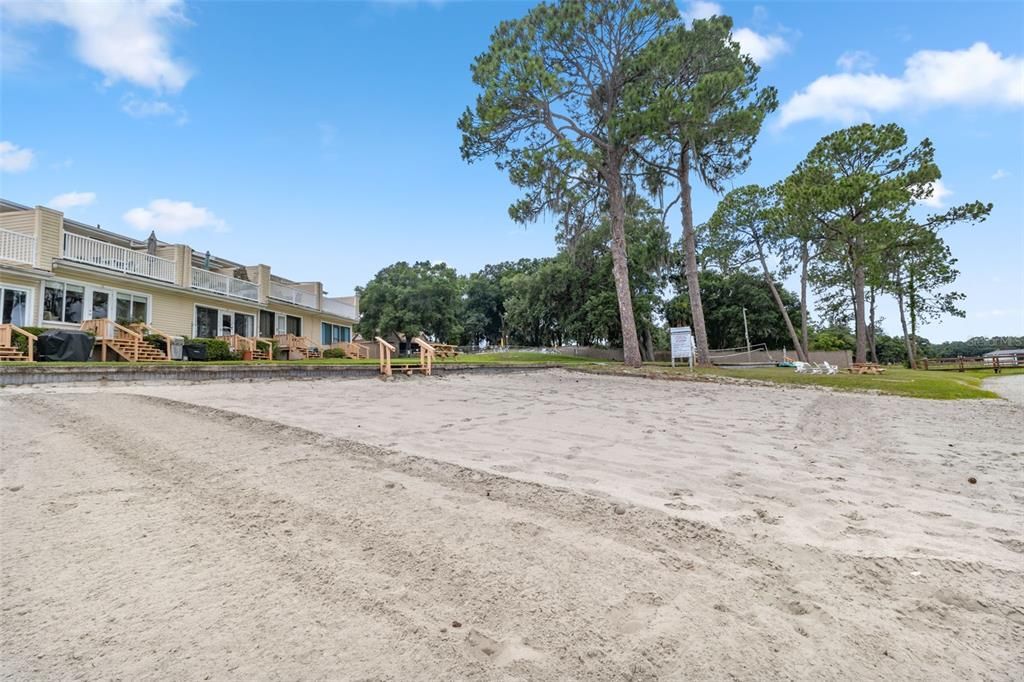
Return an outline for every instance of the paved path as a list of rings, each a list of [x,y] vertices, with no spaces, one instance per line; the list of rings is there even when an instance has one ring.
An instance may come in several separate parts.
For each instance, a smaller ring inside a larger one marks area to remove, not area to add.
[[[1024,404],[1024,374],[1015,374],[987,379],[984,383],[984,387],[995,392],[1007,399],[1018,404]]]

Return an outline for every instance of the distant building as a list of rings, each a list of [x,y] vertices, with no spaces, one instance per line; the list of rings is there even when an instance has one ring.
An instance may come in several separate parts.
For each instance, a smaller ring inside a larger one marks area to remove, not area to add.
[[[1024,349],[1001,349],[985,353],[982,357],[986,365],[992,365],[995,358],[999,358],[999,364],[1002,366],[1015,366],[1024,363]]]
[[[119,323],[143,322],[171,335],[199,337],[239,336],[268,338],[286,334],[316,340],[325,345],[349,341],[359,316],[357,296],[328,297],[318,281],[293,281],[271,273],[271,268],[264,264],[248,266],[190,248],[187,244],[160,242],[152,233],[149,240],[141,241],[66,218],[61,212],[43,207],[32,208],[0,199],[0,324],[75,329],[88,320],[109,319]]]

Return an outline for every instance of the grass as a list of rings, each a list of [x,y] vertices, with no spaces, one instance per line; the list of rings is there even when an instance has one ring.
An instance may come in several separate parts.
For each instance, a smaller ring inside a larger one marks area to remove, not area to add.
[[[500,353],[463,354],[453,358],[435,359],[435,365],[544,365],[555,364],[562,365],[595,363],[592,359],[578,356],[533,352],[504,352]],[[199,362],[198,366],[306,365],[378,365],[378,359],[366,359],[318,358],[302,360],[248,361],[236,360]],[[45,362],[38,365],[46,367],[102,366],[102,362]],[[419,355],[412,357],[392,356],[392,366],[419,365]],[[145,366],[182,365],[180,361],[145,362]],[[128,363],[117,363],[123,366]]]
[[[532,352],[507,352],[464,355],[436,360],[436,365],[567,365],[593,372],[675,379],[711,379],[718,377],[753,380],[789,385],[824,386],[843,391],[875,392],[908,397],[949,400],[960,399],[999,398],[996,394],[981,387],[983,380],[995,376],[990,369],[974,369],[963,372],[951,371],[916,371],[889,367],[884,375],[808,375],[795,373],[792,368],[757,368],[743,369],[729,368],[697,369],[692,373],[685,367],[673,368],[664,363],[647,364],[639,370],[627,368],[620,363],[596,361],[585,357]],[[332,358],[288,361],[239,361],[205,362],[199,366],[275,365],[378,365],[377,359],[357,360]],[[418,357],[394,357],[392,363],[396,367],[420,362]],[[1024,368],[1006,368],[1001,375],[1024,373]],[[46,366],[82,366],[83,363],[42,363]],[[147,365],[180,365],[180,362],[147,363]]]
[[[593,371],[639,374],[656,378],[725,377],[791,385],[824,386],[843,391],[876,392],[885,394],[908,397],[945,400],[963,399],[1000,398],[997,394],[982,388],[982,380],[996,376],[991,370],[968,370],[962,373],[958,372],[912,370],[900,368],[887,368],[884,375],[856,375],[844,373],[836,375],[818,375],[798,374],[791,368],[751,368],[747,369],[729,368],[698,369],[691,375],[689,369],[655,365],[645,365],[641,370],[628,370],[620,366],[594,367]],[[1001,375],[1024,373],[1024,368],[1011,368],[1002,370]]]

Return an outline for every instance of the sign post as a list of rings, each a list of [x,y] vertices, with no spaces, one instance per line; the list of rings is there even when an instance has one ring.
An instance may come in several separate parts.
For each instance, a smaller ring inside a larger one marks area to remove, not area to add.
[[[693,369],[693,341],[691,328],[687,326],[685,327],[676,327],[670,328],[671,352],[671,361],[672,367],[675,367],[675,362],[677,358],[688,360],[690,369]]]

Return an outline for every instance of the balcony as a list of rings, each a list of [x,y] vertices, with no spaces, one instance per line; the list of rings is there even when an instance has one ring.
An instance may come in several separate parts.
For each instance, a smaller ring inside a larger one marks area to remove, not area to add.
[[[225,275],[193,267],[191,271],[191,288],[219,294],[226,296],[257,302],[259,298],[259,287],[254,283]]]
[[[171,283],[175,283],[175,262],[94,239],[66,232],[64,236],[64,258],[70,260],[110,270]]]
[[[0,229],[0,260],[11,261],[31,265],[35,265],[36,241],[34,236],[24,234],[3,229]]]
[[[325,298],[322,299],[321,309],[323,312],[335,315],[352,320],[358,320],[355,306],[341,301]]]
[[[313,309],[318,309],[318,305],[317,296],[313,293],[294,287],[275,282],[271,282],[270,298],[290,303],[295,305]]]

